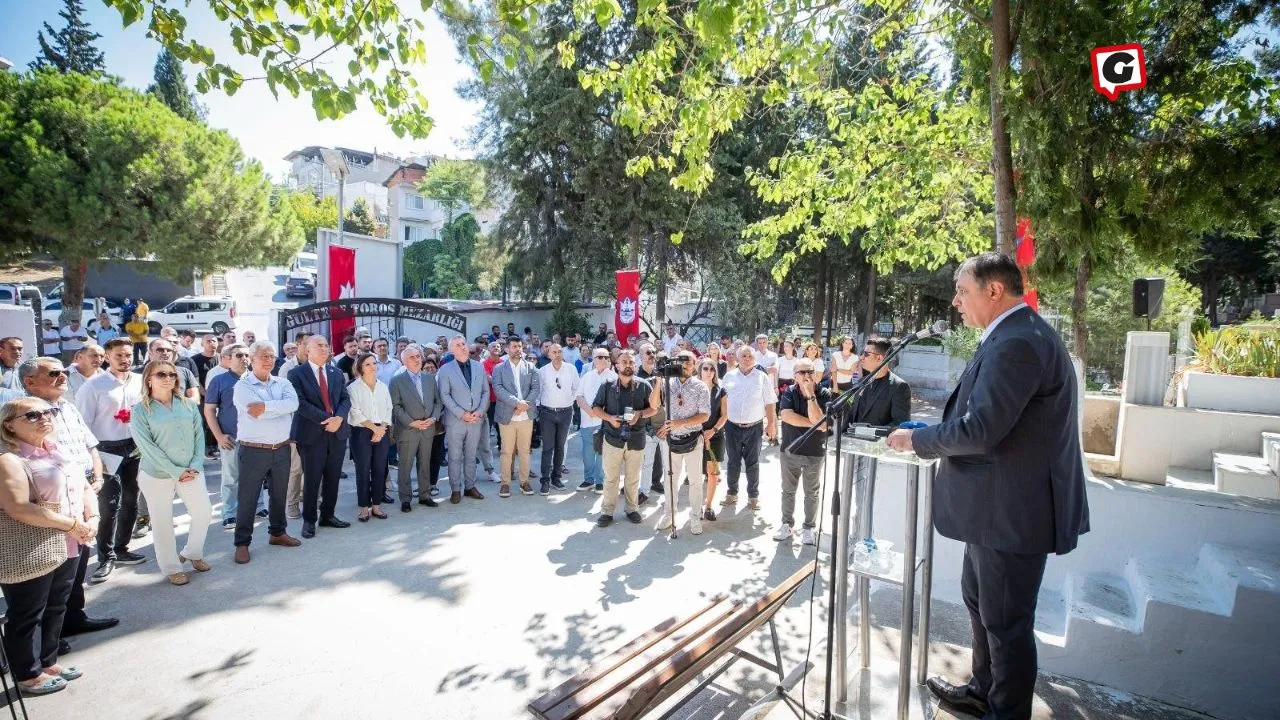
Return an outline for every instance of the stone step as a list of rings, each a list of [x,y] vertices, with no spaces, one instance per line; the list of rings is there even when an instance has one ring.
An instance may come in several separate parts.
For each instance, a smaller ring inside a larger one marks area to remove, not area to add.
[[[1215,452],[1213,456],[1214,486],[1220,492],[1269,499],[1280,499],[1280,477],[1273,471],[1264,458],[1260,456]]]
[[[1166,477],[1165,482],[1166,486],[1185,489],[1215,492],[1214,478],[1213,471],[1209,469],[1203,469],[1181,466],[1169,466],[1166,471]]]
[[[1091,573],[1082,577],[1073,575],[1068,579],[1066,596],[1067,632],[1067,641],[1071,642],[1072,636],[1081,621],[1097,626],[1121,630],[1134,634],[1140,633],[1141,625],[1129,583],[1123,576],[1107,573]]]
[[[1262,432],[1262,456],[1274,474],[1280,475],[1280,433],[1272,432]]]
[[[1204,576],[1209,584],[1227,587],[1234,594],[1241,588],[1258,592],[1280,595],[1280,546],[1269,553],[1260,549],[1238,547],[1209,543],[1201,547],[1197,565],[1198,572]]]
[[[1184,568],[1164,563],[1159,563],[1131,558],[1126,566],[1124,574],[1130,585],[1140,629],[1145,629],[1152,613],[1159,611],[1157,606],[1161,605],[1222,616],[1230,616],[1234,600],[1234,586],[1211,582],[1209,574],[1198,567]]]

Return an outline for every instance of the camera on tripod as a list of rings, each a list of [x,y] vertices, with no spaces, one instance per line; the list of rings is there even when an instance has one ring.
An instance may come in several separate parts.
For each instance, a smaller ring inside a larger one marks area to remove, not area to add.
[[[666,378],[678,378],[682,376],[682,363],[679,359],[670,357],[663,355],[658,355],[654,372],[655,376]]]

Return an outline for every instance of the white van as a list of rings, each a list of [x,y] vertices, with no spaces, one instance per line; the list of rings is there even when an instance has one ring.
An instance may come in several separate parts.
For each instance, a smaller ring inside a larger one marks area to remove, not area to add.
[[[149,311],[147,318],[150,334],[154,335],[159,333],[163,327],[172,327],[177,330],[187,329],[194,330],[211,330],[216,333],[220,334],[237,327],[236,314],[236,303],[232,298],[219,296],[184,296],[174,300],[159,310],[153,309]]]

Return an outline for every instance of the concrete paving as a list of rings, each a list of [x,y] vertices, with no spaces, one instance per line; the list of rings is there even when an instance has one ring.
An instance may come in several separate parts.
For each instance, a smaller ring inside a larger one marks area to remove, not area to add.
[[[159,720],[241,718],[438,718],[451,720],[531,717],[525,707],[532,699],[671,615],[684,615],[716,593],[752,600],[814,558],[815,548],[773,541],[778,501],[777,449],[762,453],[762,511],[727,510],[698,537],[683,528],[675,541],[654,530],[662,505],[650,499],[640,526],[621,520],[605,530],[593,527],[601,496],[573,491],[498,499],[495,483],[480,482],[487,499],[402,513],[388,506],[389,520],[357,523],[352,479],[344,480],[337,513],[354,524],[347,530],[324,529],[297,549],[269,547],[264,525],[256,530],[250,565],[233,564],[231,534],[216,527],[218,466],[210,462],[206,481],[216,506],[205,554],[213,568],[184,587],[169,586],[155,564],[149,535],[135,545],[150,561],[116,571],[108,582],[88,589],[89,614],[122,618],[119,628],[73,639],[74,651],[63,659],[86,673],[60,694],[26,700],[32,717]],[[826,582],[807,584],[777,619],[785,666],[798,683],[808,650],[811,673],[792,693],[820,709]],[[789,712],[762,700],[774,680],[749,663],[737,663],[675,716],[684,718],[789,717]],[[891,717],[894,699],[896,603],[892,589],[875,592],[876,658],[857,711],[859,717]],[[1190,717],[1152,714],[1158,706],[1136,700],[1138,712],[1115,714],[1116,694],[1055,678],[1043,678],[1037,718]],[[957,607],[935,603],[933,662],[938,671],[959,679],[967,662],[967,621]],[[577,434],[570,436],[569,487],[581,480]],[[769,657],[768,632],[761,629],[743,644]],[[927,699],[916,697],[912,715],[931,716]],[[179,541],[185,540],[188,518],[179,516]],[[289,533],[299,535],[300,521],[290,521]]]

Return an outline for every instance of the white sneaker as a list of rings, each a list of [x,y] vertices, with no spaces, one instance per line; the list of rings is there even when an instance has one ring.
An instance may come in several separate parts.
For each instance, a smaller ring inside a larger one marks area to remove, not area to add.
[[[774,535],[774,539],[779,542],[789,540],[793,537],[793,527],[788,524],[782,524]]]
[[[490,471],[490,478],[491,482],[496,483],[500,483],[501,479],[496,471]]]
[[[662,513],[661,518],[656,528],[658,530],[667,530],[672,526],[671,515],[668,511],[667,513]]]
[[[703,533],[703,526],[701,520],[695,517],[690,520],[690,530],[693,535],[699,535]]]
[[[816,541],[813,529],[809,528],[803,528],[801,536],[803,545],[815,545]]]

